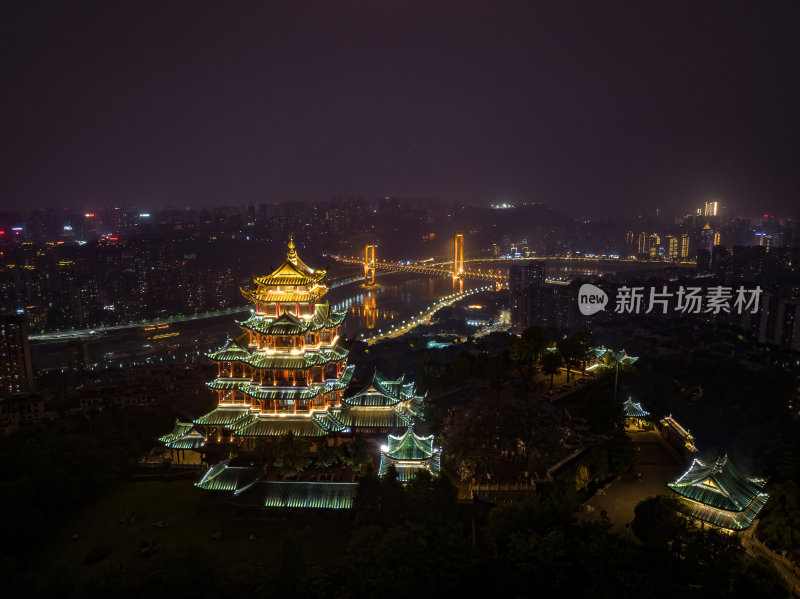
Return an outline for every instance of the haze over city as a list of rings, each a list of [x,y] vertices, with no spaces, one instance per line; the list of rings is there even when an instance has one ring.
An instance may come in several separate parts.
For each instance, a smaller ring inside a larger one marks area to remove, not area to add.
[[[550,3],[514,2],[318,2],[222,3],[177,1],[124,3],[84,2],[78,4],[6,3],[2,10],[4,92],[1,99],[3,136],[0,193],[1,209],[68,206],[80,209],[124,204],[152,208],[386,196],[427,198],[481,205],[491,202],[543,202],[579,217],[636,212],[657,207],[683,213],[699,202],[717,199],[739,214],[796,214],[800,180],[796,166],[796,138],[800,135],[797,26],[800,9],[796,2]]]

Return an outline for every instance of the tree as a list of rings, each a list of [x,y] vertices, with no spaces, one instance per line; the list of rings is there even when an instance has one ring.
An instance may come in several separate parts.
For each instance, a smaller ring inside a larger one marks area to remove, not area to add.
[[[795,552],[800,551],[800,490],[794,481],[789,480],[778,484],[772,485],[770,489],[770,499],[764,507],[758,526],[757,533],[759,538],[772,548]]]
[[[673,497],[665,496],[655,496],[644,500],[637,505],[634,511],[634,519],[631,525],[633,533],[646,545],[658,551],[667,551],[671,549],[675,550],[674,544],[678,542],[690,532],[690,526],[687,520],[678,511],[678,503]]]
[[[550,376],[550,388],[552,391],[553,385],[553,381],[554,375],[558,373],[561,366],[561,357],[558,353],[550,352],[546,352],[541,359],[542,369],[543,373]]]
[[[363,436],[359,434],[355,438],[353,442],[348,445],[342,458],[343,463],[351,468],[355,471],[359,471],[365,466],[371,463],[371,459],[368,450],[368,446],[366,441]]]
[[[534,362],[538,362],[542,354],[551,340],[551,338],[547,330],[540,327],[531,327],[522,332],[522,338],[530,349],[532,356]]]
[[[296,475],[308,466],[310,462],[306,454],[309,448],[309,444],[307,440],[301,437],[296,437],[292,431],[289,431],[275,444],[273,464],[279,471],[282,477],[291,477]]]
[[[557,343],[557,350],[563,359],[567,374],[567,383],[569,383],[570,375],[574,360],[580,356],[582,351],[580,341],[573,336],[562,339],[562,340]]]
[[[581,404],[581,414],[593,431],[598,434],[607,434],[624,427],[624,412],[622,403],[612,396],[610,385],[605,381],[597,381],[587,388],[584,398]]]
[[[594,336],[589,331],[583,331],[574,334],[573,337],[575,343],[575,347],[577,351],[575,356],[581,363],[581,371],[585,376],[586,362],[595,357],[594,349],[596,344]]]
[[[317,451],[315,457],[315,462],[316,466],[323,469],[331,466],[341,460],[341,452],[339,447],[327,444],[327,437],[323,437],[317,444]]]

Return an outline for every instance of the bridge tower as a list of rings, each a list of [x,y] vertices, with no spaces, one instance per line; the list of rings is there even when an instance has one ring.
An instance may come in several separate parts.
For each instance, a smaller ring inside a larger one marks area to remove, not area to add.
[[[371,286],[375,284],[375,273],[376,269],[375,267],[376,263],[375,256],[375,245],[365,245],[364,266],[364,286]]]
[[[464,272],[463,255],[464,243],[463,234],[457,233],[454,240],[454,249],[453,272],[453,278],[462,278]]]

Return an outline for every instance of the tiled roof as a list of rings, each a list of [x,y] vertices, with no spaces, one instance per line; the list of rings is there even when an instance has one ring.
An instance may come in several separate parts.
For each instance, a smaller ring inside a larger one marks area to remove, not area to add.
[[[238,322],[241,327],[254,332],[266,335],[299,335],[311,331],[317,331],[323,329],[332,329],[341,324],[345,319],[347,312],[338,312],[331,310],[329,304],[325,303],[316,306],[314,315],[309,319],[298,318],[292,314],[287,312],[276,318],[272,318],[259,315],[254,315],[246,320]]]
[[[195,486],[206,490],[219,491],[241,491],[254,483],[260,478],[261,472],[259,468],[241,467],[229,467],[230,459],[227,459],[220,462],[210,468]]]
[[[384,453],[388,456],[400,460],[422,460],[429,459],[433,454],[433,435],[426,437],[420,437],[415,434],[410,426],[408,430],[401,436],[388,435],[388,448]]]
[[[405,428],[413,422],[410,417],[405,415],[394,409],[368,408],[355,408],[347,407],[335,413],[337,418],[342,422],[344,426],[352,428],[373,428],[377,429],[398,428]]]
[[[729,460],[727,455],[714,462],[707,464],[697,459],[694,460],[689,470],[676,481],[668,484],[669,488],[681,496],[708,506],[730,512],[739,512],[745,510],[758,495],[767,481],[761,479],[744,477]]]
[[[247,359],[251,354],[250,350],[236,340],[229,339],[223,347],[216,351],[207,354],[208,358],[214,361],[241,361]]]
[[[629,399],[624,402],[623,409],[626,417],[631,418],[642,418],[647,416],[651,413],[643,409],[640,403],[635,403]]]
[[[242,506],[278,508],[335,509],[348,509],[352,507],[358,484],[350,483],[300,482],[290,481],[264,481],[255,484],[241,493],[237,493],[233,500],[234,504]]]
[[[159,438],[159,441],[169,448],[174,449],[194,449],[201,446],[205,441],[205,436],[197,429],[193,423],[184,423],[176,420],[174,429],[169,433]]]
[[[207,425],[219,425],[231,428],[241,421],[249,417],[251,412],[250,408],[246,406],[240,407],[218,407],[210,412],[198,418],[194,421],[196,424]]]
[[[328,433],[317,420],[309,416],[283,416],[263,415],[255,418],[242,427],[237,429],[235,435],[242,437],[272,437],[285,435],[290,432],[299,437],[310,437],[323,436]]]

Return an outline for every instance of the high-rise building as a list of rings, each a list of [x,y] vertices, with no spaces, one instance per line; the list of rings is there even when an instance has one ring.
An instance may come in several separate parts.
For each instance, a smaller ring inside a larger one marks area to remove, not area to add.
[[[519,333],[536,324],[541,324],[544,307],[545,267],[544,262],[534,262],[524,265],[512,265],[509,269],[509,288],[511,296],[512,312],[512,320],[515,330]]]
[[[654,233],[649,236],[649,255],[654,258],[658,256],[658,249],[660,245],[661,240],[658,234]]]
[[[684,233],[681,238],[681,243],[680,258],[684,259],[688,258],[689,254],[690,242],[690,238],[688,233]]]
[[[715,239],[715,231],[711,227],[709,223],[706,223],[702,229],[700,233],[700,249],[706,250],[710,254],[713,248]]]
[[[704,211],[704,216],[709,217],[716,217],[718,213],[718,201],[713,201],[711,202],[705,202]]]
[[[638,254],[648,254],[650,246],[649,243],[650,239],[648,234],[644,232],[641,232],[638,237]]]
[[[759,343],[766,343],[783,346],[795,351],[800,351],[800,296],[796,290],[789,288],[777,288],[766,291],[762,294],[757,334]]]
[[[27,323],[23,317],[13,316],[0,316],[0,395],[6,396],[33,391],[34,379],[28,338]]]
[[[679,256],[679,239],[671,235],[667,235],[667,242],[668,258],[675,261]]]

